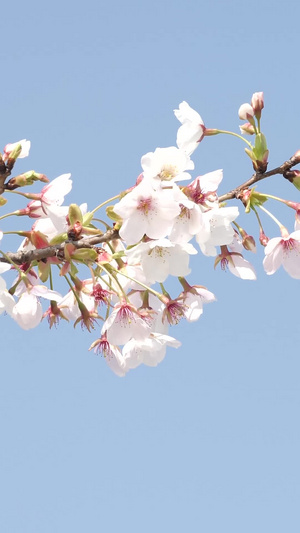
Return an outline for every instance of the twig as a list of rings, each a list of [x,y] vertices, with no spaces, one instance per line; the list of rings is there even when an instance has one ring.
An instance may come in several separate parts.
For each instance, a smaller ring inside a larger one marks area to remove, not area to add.
[[[282,164],[282,165],[264,173],[254,173],[251,178],[236,188],[227,193],[220,196],[219,199],[219,203],[235,198],[238,199],[241,197],[241,193],[246,189],[250,187],[256,183],[264,179],[277,174],[283,174],[289,170],[294,166],[299,163],[299,155],[297,152],[296,154]]]
[[[24,251],[20,251],[15,253],[11,252],[7,252],[6,256],[17,265],[35,262],[52,257],[56,257],[64,259],[64,247],[66,243],[70,242],[77,248],[92,248],[98,244],[110,241],[119,238],[118,230],[112,229],[100,235],[86,237],[76,241],[70,240],[58,245],[51,246],[39,249]],[[5,257],[0,258],[0,262],[8,263],[9,262]]]

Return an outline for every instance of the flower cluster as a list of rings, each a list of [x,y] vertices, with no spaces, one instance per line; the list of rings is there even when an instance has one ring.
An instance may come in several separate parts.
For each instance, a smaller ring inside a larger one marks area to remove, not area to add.
[[[177,146],[157,149],[141,157],[141,173],[133,186],[114,198],[104,201],[90,212],[85,204],[64,205],[65,197],[71,190],[70,174],[61,175],[49,183],[45,175],[32,171],[10,178],[16,159],[29,155],[30,143],[25,140],[5,146],[0,162],[0,206],[6,205],[5,193],[17,194],[29,202],[22,209],[0,216],[0,220],[12,216],[32,218],[34,222],[28,231],[14,231],[23,239],[17,252],[13,255],[1,251],[0,275],[12,270],[16,274],[9,290],[4,279],[0,276],[0,313],[5,312],[24,329],[34,328],[44,319],[48,319],[50,327],[58,325],[61,320],[71,321],[99,335],[89,348],[102,355],[112,370],[120,376],[142,364],[154,367],[163,360],[168,346],[178,347],[181,343],[169,334],[169,328],[184,319],[191,322],[199,319],[203,312],[203,305],[215,301],[215,295],[202,285],[191,285],[187,280],[190,270],[190,255],[215,256],[215,264],[242,279],[255,280],[256,276],[253,266],[243,255],[244,251],[256,252],[255,240],[237,222],[239,207],[226,205],[225,200],[238,199],[247,213],[254,213],[258,221],[259,241],[265,248],[264,268],[268,274],[273,274],[281,264],[292,277],[300,279],[300,204],[278,199],[296,211],[295,231],[291,234],[263,205],[272,195],[261,194],[251,186],[262,178],[267,166],[268,153],[265,138],[260,129],[261,113],[264,106],[263,93],[254,93],[250,104],[243,104],[239,110],[240,119],[248,121],[241,128],[241,132],[256,136],[253,146],[240,135],[226,131],[206,128],[200,115],[184,101],[174,113],[181,124],[177,133]],[[234,135],[247,143],[246,153],[251,158],[256,174],[245,184],[222,196],[218,196],[218,188],[224,176],[221,169],[193,178],[194,165],[191,156],[204,137],[221,133]],[[280,228],[281,236],[268,240],[257,213],[259,208],[269,215]],[[298,177],[290,169],[300,161],[299,153],[282,165],[282,174],[291,182]],[[53,289],[55,271],[67,284],[67,294],[61,294]],[[37,181],[46,183],[39,194],[16,191]],[[165,285],[171,277],[177,278],[178,288],[175,295]],[[107,219],[101,223],[95,213],[106,206]],[[48,309],[42,309],[41,298],[51,301]]]

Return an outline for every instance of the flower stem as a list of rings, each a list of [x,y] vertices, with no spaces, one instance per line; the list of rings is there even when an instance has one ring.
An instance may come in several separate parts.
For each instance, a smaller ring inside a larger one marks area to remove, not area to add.
[[[271,213],[264,207],[261,205],[259,205],[260,209],[264,211],[267,215],[269,215],[272,220],[279,226],[280,230],[285,229],[285,228],[281,222]]]
[[[13,211],[15,212],[8,213],[1,216],[0,215],[0,220],[1,220],[10,216],[17,215],[18,215],[19,211]]]
[[[105,201],[100,204],[90,212],[93,213],[94,215],[94,213],[105,205],[112,202],[113,201],[119,198],[120,197],[120,195],[121,194],[117,195]]]
[[[218,130],[218,133],[226,134],[234,136],[240,139],[244,142],[249,146],[252,151],[253,147],[250,142],[245,139],[245,138],[240,135],[236,133],[224,130]]]

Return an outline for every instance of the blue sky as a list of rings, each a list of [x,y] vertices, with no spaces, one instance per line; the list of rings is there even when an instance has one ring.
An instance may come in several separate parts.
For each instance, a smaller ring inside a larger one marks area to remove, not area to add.
[[[183,344],[179,350],[170,349],[163,363],[155,369],[141,367],[120,380],[110,372],[103,359],[86,350],[95,337],[65,324],[50,333],[46,324],[31,332],[22,331],[7,317],[1,316],[2,345],[0,361],[0,500],[0,527],[6,533],[120,532],[201,531],[207,533],[298,532],[300,487],[299,443],[300,371],[298,301],[299,283],[280,271],[268,278],[261,267],[263,249],[254,260],[259,279],[253,283],[234,278],[228,273],[213,270],[213,260],[194,257],[191,281],[205,285],[215,293],[218,301],[206,307],[202,319],[194,325],[182,323],[173,333]],[[87,201],[90,207],[132,185],[140,170],[140,158],[146,152],[175,143],[178,124],[172,111],[184,99],[201,114],[207,126],[238,131],[237,109],[257,90],[266,93],[262,127],[270,147],[270,168],[277,166],[299,149],[298,107],[299,91],[299,3],[291,2],[196,1],[108,2],[86,0],[84,4],[53,1],[49,3],[16,1],[4,11],[1,33],[2,100],[1,113],[1,145],[27,137],[32,143],[30,158],[19,162],[18,171],[34,168],[52,179],[65,172],[72,172],[73,189],[67,201]],[[240,143],[231,137],[206,138],[195,154],[196,175],[220,168],[224,169],[223,193],[251,176],[251,167]],[[298,200],[300,194],[281,178],[260,184],[259,190]],[[275,206],[275,214],[283,216],[292,230],[292,216]],[[254,232],[254,221],[241,215],[241,223]],[[278,233],[275,225],[266,223],[272,237]],[[10,241],[11,248],[18,245],[16,239]]]

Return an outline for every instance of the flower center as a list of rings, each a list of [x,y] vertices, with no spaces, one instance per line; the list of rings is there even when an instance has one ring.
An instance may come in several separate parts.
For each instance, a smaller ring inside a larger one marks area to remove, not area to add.
[[[142,212],[146,215],[148,215],[149,211],[153,210],[152,199],[151,197],[145,198],[141,197],[140,199],[139,197],[137,209]]]
[[[169,181],[175,177],[178,173],[178,170],[176,166],[172,165],[166,165],[162,167],[161,171],[158,176],[159,176],[161,180],[164,180]]]

